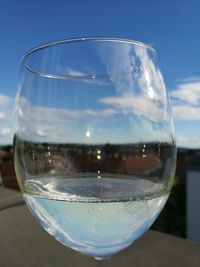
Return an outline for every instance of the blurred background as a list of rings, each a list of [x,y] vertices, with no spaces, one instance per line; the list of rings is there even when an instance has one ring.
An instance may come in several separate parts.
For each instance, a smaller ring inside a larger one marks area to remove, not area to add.
[[[198,191],[200,184],[200,48],[200,18],[199,14],[200,6],[200,0],[176,0],[172,1],[146,0],[103,0],[99,1],[91,0],[47,0],[17,0],[0,0],[0,7],[0,127],[0,163],[1,185],[18,190],[13,164],[13,154],[12,141],[13,137],[12,128],[13,106],[18,83],[21,60],[23,54],[32,48],[41,44],[61,39],[84,36],[109,36],[133,39],[147,43],[154,47],[158,53],[159,62],[171,100],[174,114],[176,135],[178,149],[177,168],[173,189],[167,204],[159,218],[153,226],[154,229],[200,242],[200,232],[199,228],[200,220],[200,212],[197,208],[200,197]]]

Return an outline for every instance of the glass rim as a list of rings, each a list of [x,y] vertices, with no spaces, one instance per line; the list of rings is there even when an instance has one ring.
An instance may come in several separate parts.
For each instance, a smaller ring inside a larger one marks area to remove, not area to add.
[[[82,75],[61,74],[57,74],[42,72],[31,67],[25,63],[26,59],[33,54],[38,51],[54,46],[61,44],[68,43],[78,42],[91,41],[95,41],[99,42],[103,41],[108,42],[114,42],[119,43],[132,44],[133,46],[137,46],[145,48],[152,51],[152,52],[157,53],[156,49],[155,49],[150,45],[146,43],[139,41],[133,40],[133,39],[114,37],[99,36],[96,36],[92,37],[80,37],[68,38],[50,42],[37,46],[27,51],[21,58],[22,62],[27,70],[37,75],[49,78],[66,79],[86,79],[103,78],[107,78],[111,75],[106,74],[100,75],[88,75],[80,76]],[[114,73],[114,76],[123,75],[127,73],[123,72],[125,73]]]

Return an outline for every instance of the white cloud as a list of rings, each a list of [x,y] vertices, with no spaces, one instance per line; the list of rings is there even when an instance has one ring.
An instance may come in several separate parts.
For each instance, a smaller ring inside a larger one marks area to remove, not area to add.
[[[96,119],[104,117],[111,116],[115,115],[117,112],[117,110],[110,108],[101,109],[97,110],[93,109],[83,109],[75,110],[54,108],[42,107],[28,105],[27,107],[20,107],[18,110],[18,114],[24,122],[25,121],[31,121],[35,122],[35,121],[43,123],[55,123],[59,124],[61,123],[65,123],[74,119],[90,119],[94,118]]]
[[[12,132],[11,128],[3,128],[2,131],[1,131],[3,136],[6,136],[11,134]]]
[[[140,116],[144,116],[144,117],[153,121],[161,120],[165,120],[166,111],[163,107],[162,105],[158,105],[158,102],[157,104],[148,97],[147,98],[144,94],[143,96],[123,95],[125,96],[117,97],[108,97],[99,99],[99,102],[113,107],[117,110],[122,112],[123,113],[132,113],[135,115]]]
[[[178,86],[170,95],[176,99],[181,100],[189,104],[194,105],[199,105],[200,103],[200,80],[195,80],[197,81],[188,82],[184,82],[178,85]]]
[[[7,106],[11,104],[13,104],[13,99],[9,97],[6,95],[0,94],[0,106],[6,107]]]
[[[47,137],[48,135],[49,134],[44,132],[47,132],[51,129],[46,129],[45,127],[45,129],[41,127],[39,129],[39,127],[35,130],[35,134],[42,137]]]
[[[195,149],[199,148],[200,146],[200,139],[198,135],[196,136],[189,136],[177,133],[176,136],[176,138],[177,146],[180,147]]]
[[[175,120],[193,121],[191,120],[199,121],[200,119],[200,77],[189,77],[185,79],[181,81],[180,81],[176,89],[171,92],[172,103],[172,107]]]
[[[127,113],[142,117],[153,122],[164,121],[166,122],[167,118],[167,100],[164,82],[161,74],[154,61],[149,55],[147,50],[140,47],[134,47],[127,45],[129,46],[115,47],[116,48],[110,47],[110,49],[106,47],[102,54],[102,61],[106,60],[106,65],[108,73],[117,74],[120,74],[111,76],[112,81],[116,91],[117,95],[106,97],[99,99],[99,102],[109,106],[123,113]],[[109,58],[105,56],[109,54]]]
[[[114,116],[118,111],[114,109],[110,108],[96,109],[66,109],[52,108],[39,106],[35,106],[31,105],[27,99],[21,96],[18,100],[18,104],[16,110],[19,120],[17,121],[20,123],[16,126],[16,130],[19,136],[23,136],[25,138],[34,138],[34,140],[55,140],[60,142],[69,138],[76,138],[81,140],[80,131],[85,131],[80,127],[84,128],[90,124],[98,124],[99,121],[105,118]],[[77,127],[73,134],[72,133],[73,127]],[[77,132],[77,136],[75,136],[75,132]],[[83,125],[85,126],[78,126]]]
[[[189,77],[179,80],[179,82],[183,83],[184,81],[184,83],[191,82],[195,82],[200,81],[200,77],[196,76],[189,76]]]
[[[135,115],[141,116],[151,112],[152,115],[155,120],[160,118],[162,111],[161,107],[161,111],[150,101],[151,105],[147,113],[143,109],[145,106],[141,104],[142,98],[135,98],[128,96],[123,98],[108,97],[100,99],[99,102],[109,106],[107,107],[102,106],[102,109],[88,109],[76,110],[52,108],[33,106],[24,98],[18,100],[21,101],[17,111],[20,118],[20,124],[17,130],[19,136],[23,136],[23,138],[32,138],[39,141],[55,140],[57,142],[76,140],[79,142],[106,142],[110,140],[117,142],[130,142],[134,140],[147,140],[154,141],[155,135],[161,141],[167,141],[169,136],[167,128],[163,123],[162,128],[165,129],[162,133],[159,129],[153,129],[155,122],[152,122],[147,119],[142,120],[137,129],[132,115],[135,107]],[[100,132],[101,128],[101,123],[106,121],[109,122],[110,127],[114,126],[115,131],[108,129],[104,133]],[[130,128],[127,133],[126,126],[123,126],[121,130],[119,126],[123,124],[124,118],[123,114],[129,113],[126,117],[130,124]],[[84,139],[87,134],[88,128],[91,133],[91,137],[89,141]],[[119,115],[120,113],[119,119],[115,120],[115,115]],[[119,137],[115,132],[119,132]]]
[[[0,127],[0,145],[9,144],[13,143],[12,142],[13,137],[12,130],[10,127],[11,125],[4,123],[2,124],[1,122]]]
[[[5,113],[4,112],[0,112],[0,120],[4,120],[5,118]]]
[[[10,123],[10,124],[12,123],[13,111],[11,108],[3,108],[2,111],[0,106],[0,122]]]
[[[61,72],[61,75],[67,75],[71,76],[72,79],[80,79],[80,84],[83,83],[91,84],[95,86],[97,85],[100,86],[108,85],[109,81],[109,76],[107,77],[106,78],[106,73],[99,73],[95,74],[95,71],[94,71],[90,69],[86,68],[87,69],[85,72],[81,71],[71,68],[66,68],[59,66],[57,67],[58,71]],[[102,76],[104,76],[105,74],[105,77]]]
[[[199,135],[195,130],[195,133],[192,127],[190,131],[185,130],[192,124],[189,123],[200,122],[200,77],[195,76],[191,76],[179,81],[177,87],[170,93],[172,102],[172,106],[174,117],[176,122],[180,122],[184,123],[185,129],[179,129],[177,123],[177,128],[176,135],[177,145],[181,147],[196,148],[200,147],[200,140]]]
[[[84,74],[86,73],[73,69],[69,68],[66,68],[66,74],[69,75],[77,77],[81,77],[80,78],[88,75]]]
[[[186,103],[187,104],[183,104],[175,105],[172,107],[175,119],[175,120],[194,121],[200,121],[200,106],[192,106]]]
[[[4,94],[0,94],[0,145],[12,143],[12,127],[13,109],[14,99]]]

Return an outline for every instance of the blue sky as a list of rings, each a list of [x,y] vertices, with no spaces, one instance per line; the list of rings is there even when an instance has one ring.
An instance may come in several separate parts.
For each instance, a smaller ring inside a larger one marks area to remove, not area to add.
[[[200,35],[199,31],[200,27],[200,18],[199,14],[200,6],[200,1],[191,0],[159,1],[140,0],[136,1],[121,0],[117,1],[112,0],[108,1],[104,0],[100,1],[90,0],[81,1],[73,0],[64,1],[58,0],[44,1],[20,1],[0,0],[0,31],[1,35],[0,48],[0,144],[7,143],[12,141],[11,124],[11,112],[19,78],[19,71],[22,55],[28,50],[43,43],[60,39],[79,36],[109,36],[129,38],[145,42],[150,44],[158,51],[159,61],[166,85],[172,100],[175,121],[176,135],[178,146],[200,148]]]

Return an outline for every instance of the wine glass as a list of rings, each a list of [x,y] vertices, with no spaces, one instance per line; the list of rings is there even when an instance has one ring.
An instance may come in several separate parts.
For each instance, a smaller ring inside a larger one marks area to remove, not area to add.
[[[38,221],[47,232],[64,245],[82,253],[98,259],[105,259],[130,245],[144,233],[152,224],[157,217],[167,201],[173,181],[176,161],[176,150],[171,109],[169,100],[162,76],[156,60],[156,51],[147,44],[131,40],[115,38],[98,38],[84,38],[68,39],[43,45],[28,52],[23,58],[18,94],[16,98],[15,113],[16,114],[14,143],[15,151],[15,167],[18,181],[27,206]]]

